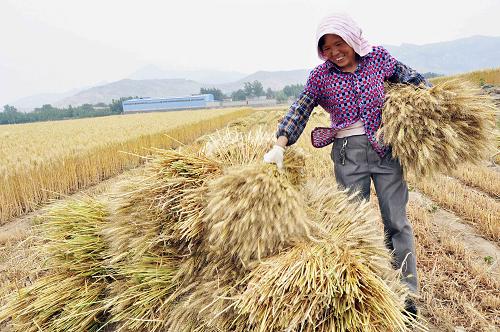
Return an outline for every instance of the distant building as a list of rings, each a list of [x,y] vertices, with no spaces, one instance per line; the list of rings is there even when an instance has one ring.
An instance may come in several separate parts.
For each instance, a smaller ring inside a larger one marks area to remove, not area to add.
[[[122,103],[124,113],[158,111],[162,111],[186,109],[206,108],[215,102],[212,94],[204,94],[202,95],[195,95],[183,97],[155,98],[141,98],[125,100]]]

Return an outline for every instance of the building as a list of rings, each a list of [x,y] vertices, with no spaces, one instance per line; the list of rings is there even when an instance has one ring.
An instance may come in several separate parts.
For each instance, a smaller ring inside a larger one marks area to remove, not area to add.
[[[122,103],[124,113],[143,112],[176,110],[187,109],[206,108],[212,105],[214,101],[214,98],[212,94],[205,94],[201,95],[195,95],[183,97],[155,98],[141,98],[125,100]]]

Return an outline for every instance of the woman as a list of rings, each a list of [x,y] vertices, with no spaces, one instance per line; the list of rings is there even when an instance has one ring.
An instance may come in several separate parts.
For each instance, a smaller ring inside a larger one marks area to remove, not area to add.
[[[283,167],[283,155],[285,147],[294,144],[301,134],[313,109],[320,104],[330,115],[332,128],[313,137],[313,145],[322,146],[334,142],[331,156],[333,161],[336,180],[340,187],[347,188],[351,191],[358,191],[361,198],[369,200],[371,179],[373,180],[379,203],[386,235],[386,244],[394,253],[394,266],[402,269],[402,279],[415,294],[418,288],[413,229],[406,216],[406,207],[408,200],[408,187],[403,178],[400,163],[392,157],[390,148],[377,138],[376,133],[381,124],[381,115],[384,99],[384,81],[430,86],[421,75],[392,57],[383,47],[370,45],[362,36],[362,31],[352,19],[342,14],[333,14],[326,17],[320,22],[317,32],[317,50],[319,57],[325,61],[311,72],[303,92],[290,108],[278,127],[276,144],[264,157],[265,162],[276,163],[278,167]],[[418,310],[410,297],[406,302],[406,310],[415,316]]]

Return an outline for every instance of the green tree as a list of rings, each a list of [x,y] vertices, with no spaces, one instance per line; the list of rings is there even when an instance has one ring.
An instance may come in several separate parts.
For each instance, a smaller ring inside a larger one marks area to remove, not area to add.
[[[254,92],[253,85],[251,82],[244,82],[244,86],[243,90],[245,94],[246,97],[251,97],[255,94],[252,93]]]
[[[211,94],[214,96],[214,100],[218,100],[221,101],[226,97],[223,92],[219,89],[215,88],[200,88],[200,94]]]
[[[4,112],[7,113],[13,113],[17,112],[17,109],[13,106],[11,106],[7,104],[8,105],[4,105]]]
[[[288,85],[283,88],[283,93],[288,97],[292,97],[297,98],[304,89],[304,85],[302,84],[296,84],[292,85]]]
[[[265,95],[265,91],[264,91],[262,83],[256,80],[252,83],[252,91],[253,95],[259,97],[259,96],[263,96]]]
[[[109,107],[112,114],[122,114],[123,112],[123,106],[122,102],[128,100],[132,99],[139,98],[138,96],[133,97],[131,96],[127,97],[122,97],[117,100],[113,99]]]
[[[233,101],[237,101],[246,100],[247,96],[246,92],[244,90],[240,89],[236,91],[234,91],[231,95],[231,97]]]
[[[287,102],[288,98],[288,96],[282,91],[284,90],[279,90],[281,91],[276,92],[275,97],[278,103],[283,103]]]
[[[24,119],[24,113],[18,112],[16,108],[14,106],[8,105],[4,105],[3,112],[0,113],[0,124],[9,124],[22,123]]]
[[[271,99],[275,98],[276,92],[274,91],[270,88],[269,87],[266,91],[266,97],[267,99]]]

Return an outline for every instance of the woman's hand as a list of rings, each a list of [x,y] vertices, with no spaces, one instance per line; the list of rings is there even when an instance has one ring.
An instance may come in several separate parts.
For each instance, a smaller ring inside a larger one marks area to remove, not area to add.
[[[278,169],[283,169],[284,164],[283,162],[284,158],[284,154],[285,148],[277,144],[275,145],[274,145],[272,149],[267,152],[264,156],[263,161],[267,163],[274,163],[277,165]]]

